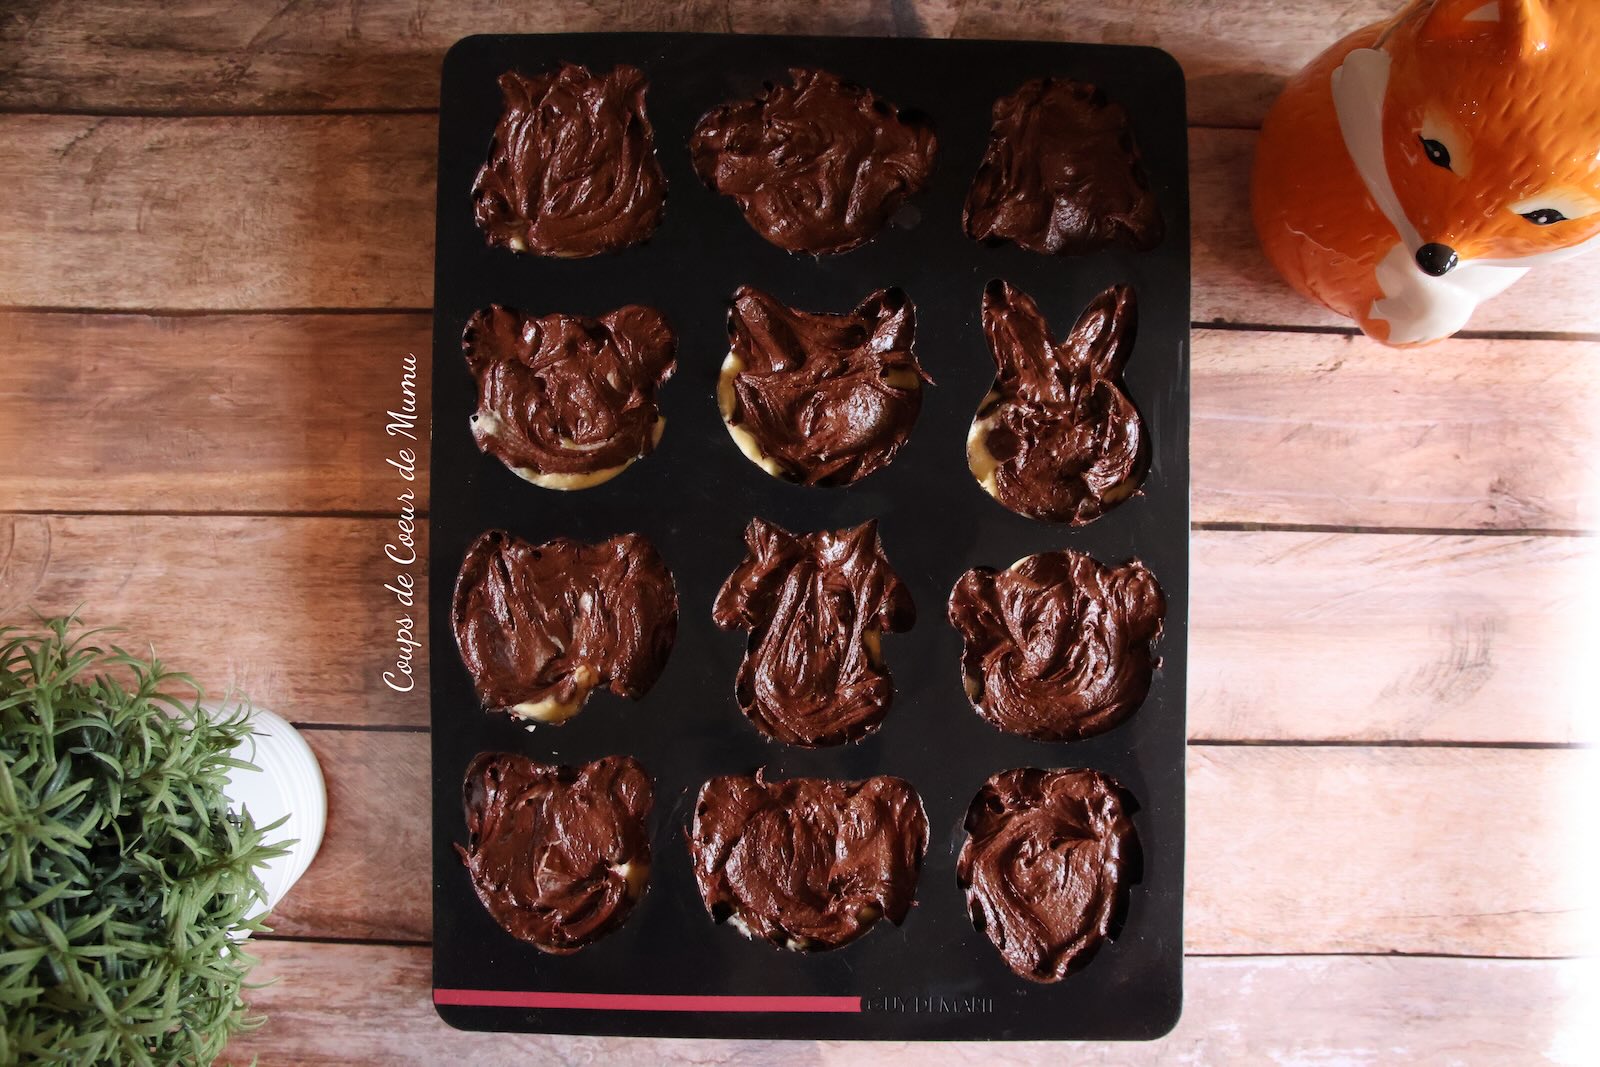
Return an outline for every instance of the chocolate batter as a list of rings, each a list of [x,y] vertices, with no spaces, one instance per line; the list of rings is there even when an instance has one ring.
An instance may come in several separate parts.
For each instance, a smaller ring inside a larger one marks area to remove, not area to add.
[[[747,628],[751,632],[735,685],[740,710],[764,733],[775,740],[807,747],[827,746],[860,739],[880,726],[893,700],[893,681],[881,658],[880,633],[908,630],[916,615],[909,592],[889,565],[878,537],[876,520],[846,531],[794,534],[757,517],[746,528],[747,555],[723,585],[713,606],[713,619],[721,628]]]
[[[504,930],[550,954],[571,954],[621,925],[645,889],[651,864],[647,820],[652,804],[652,783],[641,765],[630,757],[611,756],[578,768],[544,765],[515,754],[484,752],[471,762],[462,787],[469,844],[455,846],[487,911]]]
[[[533,317],[495,305],[473,314],[464,331],[462,344],[468,366],[478,383],[478,409],[470,421],[479,449],[496,457],[522,478],[548,489],[583,489],[607,481],[653,450],[666,424],[658,411],[655,392],[675,371],[676,335],[656,310],[631,304],[597,319],[561,314]]]
[[[1042,770],[1029,768],[1004,771],[989,779],[972,802],[965,821],[968,837],[958,859],[958,881],[965,891],[972,920],[994,943],[1008,967],[1021,977],[1040,982],[1054,982],[1087,964],[1103,940],[1113,935],[1126,908],[1127,883],[1140,878],[1141,852],[1130,814],[1134,804],[1113,778],[1093,770]]]
[[[1125,111],[1091,84],[1047,78],[1033,80],[995,103],[989,144],[963,209],[966,232],[978,240],[1010,240],[1032,251],[1049,254],[1089,253],[1118,243],[1145,251],[1160,243],[1164,229],[1158,206],[1144,174]]]
[[[768,85],[755,99],[731,102],[709,111],[698,123],[689,142],[695,170],[710,188],[733,198],[752,227],[768,241],[788,251],[819,254],[849,251],[876,235],[905,200],[922,189],[932,171],[938,139],[927,121],[897,109],[868,90],[820,70],[792,69],[793,86]]]
[[[878,290],[845,315],[814,314],[790,309],[771,296],[746,285],[735,293],[728,320],[731,348],[719,380],[718,403],[731,435],[750,459],[776,476],[811,485],[850,484],[888,464],[909,436],[921,407],[923,372],[912,351],[915,317],[913,306],[900,289]]]
[[[1146,698],[1155,664],[1154,645],[1162,630],[1166,601],[1153,575],[1138,559],[1110,569],[1084,553],[1062,550],[1028,556],[1001,573],[985,567],[967,571],[957,582],[948,605],[948,618],[964,639],[962,666],[966,689],[980,715],[1001,730],[1043,741],[1071,741],[1105,732],[1131,716]]]
[[[979,408],[968,437],[968,465],[984,489],[1011,510],[1033,518],[1085,525],[1137,491],[1148,467],[1148,447],[1139,413],[1122,387],[1122,370],[1132,350],[1136,328],[1136,301],[1132,288],[1117,285],[1100,294],[1085,310],[1066,340],[1057,345],[1035,303],[1028,296],[997,280],[985,288],[982,323],[998,370],[995,384]]]
[[[499,77],[505,107],[472,190],[475,219],[491,245],[555,257],[585,257],[643,242],[657,227],[663,210],[665,182],[653,146],[653,131],[643,104],[648,85],[642,71],[622,65],[599,77],[582,66],[563,62],[554,71],[531,77],[512,71]]]
[[[468,550],[457,579],[452,606],[452,624],[463,661],[485,706],[536,722],[560,723],[578,712],[592,689],[607,685],[616,695],[639,699],[658,679],[676,638],[678,603],[673,579],[651,543],[638,534],[624,534],[592,546],[564,538],[534,546],[498,529],[482,534]]]
[[[928,839],[927,821],[920,798],[907,781],[883,776],[852,782],[818,779],[767,782],[760,774],[712,778],[700,789],[691,835],[691,859],[702,898],[716,922],[730,922],[751,938],[798,951],[835,949],[860,937],[883,915],[899,926],[909,912]]]

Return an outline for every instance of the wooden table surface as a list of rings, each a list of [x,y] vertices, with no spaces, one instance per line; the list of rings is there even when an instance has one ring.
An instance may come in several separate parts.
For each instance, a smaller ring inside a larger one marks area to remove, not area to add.
[[[1064,1052],[1031,1046],[649,1042],[456,1034],[429,1007],[428,710],[422,690],[398,696],[381,681],[395,650],[381,551],[397,512],[382,411],[398,402],[402,357],[429,350],[438,61],[449,44],[469,32],[639,29],[1044,38],[1157,44],[1176,54],[1189,75],[1194,220],[1193,559],[1186,1008],[1177,1032],[1155,1045],[1081,1046],[1064,1054],[1091,1063],[1583,1062],[1597,1050],[1580,997],[1596,988],[1595,850],[1576,813],[1597,775],[1592,645],[1600,568],[1600,296],[1583,268],[1546,269],[1482,310],[1468,335],[1420,352],[1385,351],[1291,294],[1270,273],[1253,243],[1245,198],[1255,128],[1285,76],[1342,33],[1386,15],[1399,1],[1186,0],[831,2],[560,0],[550,3],[307,0],[269,6],[241,0],[13,0],[0,25],[0,619],[83,606],[86,621],[118,623],[217,690],[235,686],[304,727],[328,774],[330,813],[323,851],[258,944],[267,1025],[235,1043],[229,1059],[282,1063],[960,1063],[1031,1063]]]

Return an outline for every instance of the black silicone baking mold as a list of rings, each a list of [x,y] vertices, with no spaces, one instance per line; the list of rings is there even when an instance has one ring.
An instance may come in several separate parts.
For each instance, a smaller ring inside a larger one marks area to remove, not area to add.
[[[435,1003],[448,1023],[469,1029],[635,1035],[797,1038],[1150,1039],[1172,1028],[1181,1007],[1186,655],[1188,611],[1189,234],[1184,80],[1177,64],[1160,50],[1056,43],[654,34],[471,36],[451,49],[443,67],[435,292],[430,575]],[[901,775],[918,789],[932,834],[911,917],[828,953],[786,953],[712,923],[694,886],[685,838],[697,789],[710,776],[765,768],[771,777]],[[533,541],[640,531],[656,545],[674,574],[682,607],[677,642],[660,682],[638,703],[597,692],[574,720],[533,730],[481,710],[455,646],[448,615],[454,579],[468,544],[492,526]],[[1153,440],[1152,463],[1141,494],[1082,530],[1038,522],[1010,513],[980,490],[965,462],[966,430],[995,373],[979,322],[982,291],[991,278],[1006,279],[1036,299],[1059,338],[1102,288],[1128,282],[1139,294],[1139,333],[1125,379]],[[732,686],[747,635],[713,626],[711,600],[743,554],[742,530],[754,515],[797,531],[844,528],[877,517],[886,554],[916,599],[916,627],[882,641],[897,693],[884,726],[859,744],[807,751],[767,741],[738,711]],[[1143,709],[1109,733],[1073,744],[1045,744],[1001,734],[978,717],[962,691],[959,636],[944,619],[947,596],[962,571],[1064,546],[1089,552],[1109,565],[1137,555],[1153,569],[1168,599],[1160,666]],[[933,379],[909,442],[889,467],[845,488],[812,489],[772,479],[738,452],[714,403],[729,297],[745,283],[806,311],[845,312],[878,287],[901,286],[916,304],[916,354]],[[696,119],[719,102],[750,95],[794,66],[820,66],[932,117],[940,143],[931,184],[864,248],[820,259],[791,255],[761,240],[730,201],[704,188],[691,169],[687,141]],[[656,782],[651,886],[623,927],[573,956],[548,956],[502,931],[479,904],[453,846],[466,839],[460,786],[467,763],[481,750],[515,751],[544,762],[583,763],[612,753],[637,756]],[[660,308],[679,336],[678,371],[659,394],[667,429],[657,451],[603,486],[566,494],[532,487],[476,448],[467,425],[477,399],[459,344],[467,317],[492,302],[534,313],[600,314],[632,302]],[[1084,970],[1052,986],[1017,978],[970,920],[954,875],[967,805],[989,775],[1018,766],[1101,768],[1134,796],[1144,862],[1121,932]],[[565,59],[598,71],[632,63],[649,76],[647,105],[669,191],[662,225],[647,244],[586,260],[550,260],[489,248],[473,221],[469,191],[502,108],[496,78],[510,68],[535,73]],[[961,205],[988,138],[992,101],[1038,75],[1090,80],[1128,109],[1167,233],[1156,249],[1054,258],[966,238]]]

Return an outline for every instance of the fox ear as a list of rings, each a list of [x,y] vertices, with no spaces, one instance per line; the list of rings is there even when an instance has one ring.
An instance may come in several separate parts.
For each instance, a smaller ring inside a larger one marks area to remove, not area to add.
[[[1480,43],[1503,46],[1512,54],[1525,56],[1544,50],[1550,41],[1550,19],[1543,0],[1435,0],[1424,13],[1417,34],[1422,42]]]

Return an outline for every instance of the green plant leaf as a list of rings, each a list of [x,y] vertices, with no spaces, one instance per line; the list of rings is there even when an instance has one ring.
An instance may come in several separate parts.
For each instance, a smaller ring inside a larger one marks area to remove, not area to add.
[[[244,914],[266,896],[256,871],[285,846],[263,840],[281,824],[257,829],[247,817],[234,822],[223,790],[235,745],[250,735],[247,706],[233,708],[213,722],[199,705],[203,695],[190,677],[167,669],[156,657],[128,653],[66,617],[41,620],[37,628],[0,627],[0,1062],[149,1064],[208,1063],[222,1051],[230,1035],[257,1024],[240,999],[253,960],[235,941],[266,927]]]

